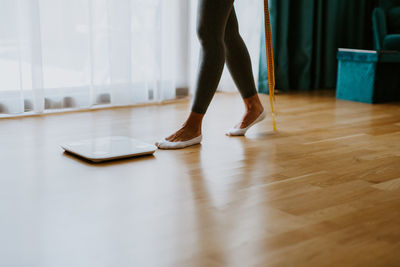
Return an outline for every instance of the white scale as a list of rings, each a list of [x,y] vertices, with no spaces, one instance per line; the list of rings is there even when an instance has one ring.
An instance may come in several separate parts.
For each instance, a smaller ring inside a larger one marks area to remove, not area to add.
[[[128,137],[120,136],[110,136],[112,137],[107,137],[91,139],[84,140],[60,145],[64,150],[75,155],[82,157],[90,161],[95,162],[101,162],[111,160],[118,159],[141,156],[147,155],[151,155],[157,150],[156,146],[134,139]]]

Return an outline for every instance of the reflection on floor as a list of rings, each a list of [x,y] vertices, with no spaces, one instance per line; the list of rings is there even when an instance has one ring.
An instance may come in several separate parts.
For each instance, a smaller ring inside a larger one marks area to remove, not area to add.
[[[58,144],[67,141],[99,136],[118,135],[131,136],[151,143],[169,134],[183,123],[190,101],[167,105],[115,109],[0,120],[0,237],[0,266],[257,266],[341,266],[346,265],[369,266],[394,266],[400,264],[400,138],[400,104],[372,105],[334,100],[333,93],[322,92],[310,94],[284,94],[278,96],[278,132],[273,133],[270,117],[249,131],[247,137],[229,138],[223,133],[240,119],[243,110],[239,94],[216,94],[205,119],[202,145],[178,151],[156,151],[154,156],[94,165],[63,153]],[[268,108],[267,96],[262,95],[263,101]]]

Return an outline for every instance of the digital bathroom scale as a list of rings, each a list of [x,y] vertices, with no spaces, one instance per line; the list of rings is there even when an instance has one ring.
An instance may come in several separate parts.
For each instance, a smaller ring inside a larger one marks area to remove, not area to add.
[[[82,157],[90,161],[95,162],[101,162],[110,160],[149,155],[153,154],[157,150],[156,146],[134,139],[128,137],[120,136],[110,136],[112,137],[107,137],[91,139],[68,143],[60,145],[64,150],[75,155]]]

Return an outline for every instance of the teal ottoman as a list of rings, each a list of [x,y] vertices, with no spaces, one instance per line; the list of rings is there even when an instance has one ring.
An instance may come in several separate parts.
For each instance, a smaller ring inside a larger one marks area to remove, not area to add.
[[[337,85],[336,98],[340,99],[368,103],[376,103],[400,101],[400,53],[396,51],[382,51],[364,50],[344,49],[340,48],[337,55],[338,63]]]

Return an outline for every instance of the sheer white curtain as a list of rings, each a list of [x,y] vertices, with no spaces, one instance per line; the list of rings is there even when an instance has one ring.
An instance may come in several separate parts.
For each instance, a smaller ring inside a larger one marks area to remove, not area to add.
[[[0,0],[0,115],[11,114],[43,113],[72,108],[89,108],[102,105],[127,105],[175,98],[176,88],[191,88],[192,93],[197,69],[199,45],[195,33],[195,25],[197,0]],[[241,31],[248,46],[252,57],[255,75],[257,75],[262,4],[260,0],[236,0],[235,4],[240,22]],[[235,90],[232,80],[225,69],[220,85],[220,90]]]

